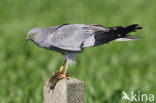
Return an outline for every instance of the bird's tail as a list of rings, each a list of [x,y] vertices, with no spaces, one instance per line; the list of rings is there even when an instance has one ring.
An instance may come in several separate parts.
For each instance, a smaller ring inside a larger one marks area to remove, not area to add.
[[[127,34],[131,32],[136,32],[136,30],[141,29],[143,28],[141,27],[139,27],[138,24],[134,24],[130,25],[126,27],[121,26],[113,27],[102,27],[106,30],[108,31],[98,31],[96,32],[94,37],[95,39],[94,47],[95,46],[100,45],[106,43],[107,43],[113,40],[118,41],[126,41],[137,40],[139,39],[135,36],[129,35]]]
[[[134,25],[130,25],[126,27],[122,30],[121,31],[119,29],[119,32],[121,32],[122,35],[123,33],[123,37],[121,37],[114,40],[117,41],[129,41],[138,40],[140,39],[133,35],[126,35],[131,32],[136,32],[136,30],[141,29],[142,29],[142,27],[138,27],[138,24],[132,24]]]

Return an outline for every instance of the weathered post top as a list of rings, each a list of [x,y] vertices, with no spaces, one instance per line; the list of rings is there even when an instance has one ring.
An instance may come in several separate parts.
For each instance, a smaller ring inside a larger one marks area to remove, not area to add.
[[[84,82],[81,81],[73,78],[69,77],[68,81],[67,79],[63,79],[57,82],[57,83],[53,89],[50,89],[46,81],[46,83],[45,83],[43,92],[44,94],[44,103],[83,103],[85,102],[84,95]]]

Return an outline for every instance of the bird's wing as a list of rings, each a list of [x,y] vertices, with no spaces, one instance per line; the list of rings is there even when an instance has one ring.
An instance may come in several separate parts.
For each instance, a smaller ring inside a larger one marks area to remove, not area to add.
[[[83,42],[88,38],[93,35],[94,31],[95,30],[87,30],[85,29],[89,27],[88,26],[83,24],[70,24],[62,26],[59,28],[54,32],[50,35],[50,41],[51,45],[61,49],[72,51],[80,51],[82,50]]]
[[[81,51],[83,47],[84,48],[86,47],[97,46],[106,43],[111,42],[109,41],[115,40],[121,38],[132,39],[136,39],[131,36],[131,38],[127,34],[131,32],[135,32],[138,29],[142,29],[140,26],[139,28],[137,24],[130,25],[126,27],[121,26],[113,27],[104,27],[101,25],[96,24],[92,25],[87,25],[89,26],[82,24],[67,24],[69,25],[65,25],[61,26],[54,32],[50,35],[50,41],[51,45],[61,49],[72,51]]]

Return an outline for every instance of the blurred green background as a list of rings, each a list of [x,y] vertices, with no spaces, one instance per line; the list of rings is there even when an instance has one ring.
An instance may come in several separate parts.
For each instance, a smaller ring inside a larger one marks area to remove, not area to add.
[[[123,25],[125,26],[136,23],[140,24],[144,29],[134,33],[142,40],[131,42],[112,42],[106,45],[85,49],[83,53],[77,55],[77,64],[70,67],[68,73],[69,75],[85,82],[85,93],[86,103],[121,103],[122,90],[125,90],[129,95],[132,90],[137,93],[139,91],[142,93],[152,94],[156,95],[156,45],[155,43],[156,39],[156,11],[155,0],[128,0],[130,1],[122,0],[58,0],[0,0],[0,103],[43,103],[43,93],[42,88],[44,83],[55,70],[58,70],[63,61],[63,57],[61,54],[43,49],[38,47],[33,42],[25,42],[26,34],[31,28],[38,27],[47,27],[67,23],[99,24],[106,26],[114,26]]]

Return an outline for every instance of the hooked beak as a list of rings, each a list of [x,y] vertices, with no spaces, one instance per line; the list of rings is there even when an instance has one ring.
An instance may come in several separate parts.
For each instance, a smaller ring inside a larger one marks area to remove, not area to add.
[[[28,35],[27,34],[26,41],[30,40],[30,36]]]

